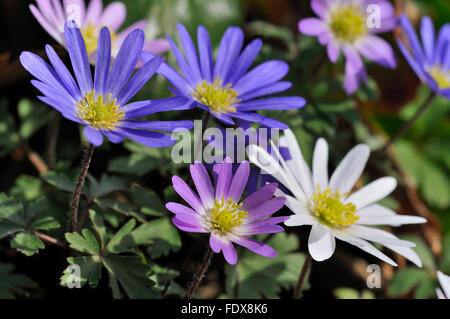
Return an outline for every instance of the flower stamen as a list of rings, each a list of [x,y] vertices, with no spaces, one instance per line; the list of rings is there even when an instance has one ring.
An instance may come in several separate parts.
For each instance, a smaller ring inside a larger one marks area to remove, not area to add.
[[[234,202],[232,198],[228,198],[226,202],[223,196],[220,200],[216,200],[210,214],[210,223],[212,230],[222,235],[224,235],[228,233],[235,227],[241,226],[245,218],[247,218],[248,212],[241,210],[242,203],[238,204]]]
[[[100,32],[101,28],[94,24],[90,22],[89,22],[85,28],[81,29],[81,32],[84,39],[88,55],[90,55],[95,51],[97,50],[99,32]],[[117,37],[115,33],[110,31],[112,45]]]
[[[436,82],[441,90],[450,88],[450,70],[446,70],[438,65],[434,66],[427,71],[430,75]]]
[[[83,120],[90,126],[96,129],[101,129],[110,130],[114,128],[115,124],[125,116],[124,112],[119,110],[119,105],[117,104],[117,99],[112,99],[111,93],[105,99],[102,94],[96,95],[94,89],[91,92],[87,93],[83,99],[77,104],[78,108],[76,114],[79,118]]]
[[[193,96],[196,101],[206,106],[210,109],[212,113],[223,114],[221,113],[235,112],[236,110],[234,106],[241,101],[237,98],[238,94],[235,90],[231,88],[231,84],[223,85],[223,80],[219,79],[219,77],[216,77],[213,83],[209,83],[205,80],[198,84],[193,92]]]
[[[367,33],[366,18],[362,9],[361,6],[353,4],[346,5],[338,6],[329,13],[328,22],[329,27],[337,40],[346,43],[352,43],[359,39],[359,38]]]
[[[333,227],[347,226],[355,223],[360,218],[355,214],[357,213],[355,204],[350,203],[344,204],[342,201],[342,196],[339,191],[333,192],[329,189],[322,192],[321,191],[319,186],[317,186],[317,192],[313,194],[313,204],[311,208],[311,213],[326,225]]]

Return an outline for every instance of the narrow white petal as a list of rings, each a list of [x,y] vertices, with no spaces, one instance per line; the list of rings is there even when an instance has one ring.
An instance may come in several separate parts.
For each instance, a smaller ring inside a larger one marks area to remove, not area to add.
[[[404,256],[405,258],[409,260],[417,266],[421,268],[422,267],[422,263],[419,256],[417,254],[414,250],[408,247],[404,247],[392,245],[385,245],[387,248],[395,252],[400,255]]]
[[[285,204],[293,213],[301,215],[307,215],[309,216],[310,214],[306,206],[296,198],[291,196],[284,193],[279,189],[277,189],[274,195],[277,197],[282,197],[286,198],[286,202]]]
[[[450,300],[450,276],[448,276],[444,274],[440,271],[438,271],[437,274],[439,281],[444,292],[448,300],[449,298]]]
[[[273,157],[265,150],[259,146],[253,144],[248,146],[247,151],[248,156],[250,161],[259,167],[262,171],[271,175],[286,187],[301,201],[306,202],[306,198],[301,188],[292,176],[292,174],[288,168],[281,167],[278,161]],[[277,147],[272,146],[275,152]]]
[[[358,208],[356,209],[361,209],[371,204],[375,203],[389,195],[397,186],[397,182],[395,178],[391,177],[383,177],[372,182],[346,198],[345,203],[352,203]]]
[[[308,197],[311,197],[314,191],[314,187],[310,169],[309,168],[302,154],[300,147],[296,138],[292,131],[289,129],[284,130],[284,136],[280,140],[280,145],[288,147],[292,159],[286,162],[293,173],[295,177]]]
[[[358,247],[362,250],[388,263],[394,266],[398,265],[390,258],[373,246],[373,245],[366,241],[362,239],[353,236],[349,234],[346,234],[346,236],[341,236],[341,234],[337,233],[334,230],[333,233],[338,239],[345,241]]]
[[[360,225],[350,225],[346,230],[346,232],[354,236],[370,241],[379,243],[383,245],[390,245],[406,247],[414,247],[417,245],[410,241],[401,240],[394,235],[388,232],[381,229],[373,228]]]
[[[334,252],[336,243],[335,242],[335,238],[331,232],[325,227],[320,224],[317,224],[312,227],[308,242],[308,248],[311,255],[314,260],[318,261],[322,261],[327,259],[331,257]]]
[[[329,154],[328,145],[325,139],[319,138],[316,143],[313,156],[312,170],[313,174],[313,181],[314,187],[319,186],[322,191],[328,189],[328,156]]]
[[[441,289],[437,288],[436,289],[436,294],[439,300],[440,299],[450,299],[450,298],[446,298],[446,297],[442,291]]]
[[[383,206],[377,204],[373,204],[364,208],[358,212],[359,220],[355,223],[362,225],[382,225],[399,226],[407,224],[420,224],[428,221],[424,218],[416,216],[404,215],[397,214],[390,209]]]
[[[291,227],[301,226],[308,225],[314,225],[318,223],[316,219],[312,216],[308,215],[292,215],[288,220],[284,222],[285,225]]]
[[[370,152],[370,148],[365,144],[361,144],[356,146],[351,150],[347,154],[338,166],[332,175],[329,182],[329,186],[332,191],[336,191],[338,190],[342,193],[350,192],[354,185],[361,175],[369,157]]]

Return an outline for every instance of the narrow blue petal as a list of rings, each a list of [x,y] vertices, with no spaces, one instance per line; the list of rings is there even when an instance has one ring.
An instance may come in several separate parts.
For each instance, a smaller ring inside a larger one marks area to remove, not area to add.
[[[144,32],[140,29],[136,29],[129,34],[124,41],[114,62],[111,71],[108,81],[108,87],[107,92],[112,94],[113,97],[117,97],[124,86],[125,86],[134,70],[141,55],[142,50],[145,38]]]
[[[255,39],[246,47],[233,66],[227,76],[225,83],[236,83],[248,70],[261,49],[263,42],[259,39]]]
[[[73,69],[79,86],[81,90],[81,94],[84,96],[88,92],[92,91],[93,87],[92,78],[90,67],[89,60],[86,48],[85,43],[80,30],[73,21],[65,23],[65,40],[67,48],[72,64]]]
[[[199,26],[197,31],[198,45],[199,53],[200,57],[200,61],[202,76],[205,79],[209,82],[213,82],[212,76],[213,68],[212,48],[209,34],[206,28],[202,26]]]
[[[118,129],[118,133],[121,134],[142,144],[149,147],[160,148],[167,147],[173,145],[176,141],[176,139],[172,139],[170,135],[163,134],[163,133],[131,129],[123,128]]]
[[[157,72],[159,74],[166,78],[180,93],[187,97],[191,97],[192,88],[188,82],[178,72],[165,62],[163,62],[159,68]],[[146,63],[156,56],[152,54],[144,51],[142,54],[142,60]]]
[[[112,143],[117,144],[123,142],[124,139],[124,135],[120,134],[117,132],[109,130],[104,130],[106,131],[102,131],[102,132]]]
[[[61,101],[56,99],[42,96],[40,96],[36,97],[44,103],[49,105],[62,114],[63,117],[74,122],[82,124],[85,124],[82,120],[77,117],[71,112],[67,110],[67,107],[63,107]]]
[[[58,75],[61,81],[64,83],[65,87],[69,92],[76,100],[80,100],[82,96],[80,90],[77,85],[70,72],[61,60],[55,51],[50,45],[46,45],[46,52],[49,59],[55,71]]]
[[[221,114],[211,113],[213,116],[222,122],[229,125],[234,125],[235,123],[233,119],[230,116],[231,113],[225,114]]]
[[[56,101],[60,101],[59,103],[58,110],[62,110],[67,113],[74,114],[75,106],[77,102],[69,93],[61,90],[56,90],[55,86],[42,82],[35,80],[31,80],[31,84],[35,87],[47,97]]]
[[[195,46],[189,34],[184,26],[178,22],[177,27],[186,58],[189,66],[192,72],[195,82],[200,82],[202,78],[199,64],[198,57]]]
[[[20,56],[21,63],[26,70],[35,77],[42,82],[46,83],[48,85],[53,86],[54,90],[62,94],[66,93],[69,94],[62,81],[58,75],[52,67],[40,57],[32,53],[28,52],[23,52]]]
[[[419,78],[420,80],[425,82],[425,74],[423,68],[423,61],[421,60],[415,59],[401,41],[397,41],[400,50],[403,54],[405,58],[413,70]]]
[[[306,103],[305,99],[298,97],[274,97],[270,98],[258,99],[255,100],[244,102],[239,103],[236,108],[238,111],[249,112],[247,111],[268,110],[280,110],[297,109],[303,107]]]
[[[174,42],[171,38],[170,36],[166,35],[166,37],[168,41],[171,46],[173,54],[174,54],[178,64],[184,77],[191,85],[195,85],[197,82],[195,78],[191,69],[186,62],[181,52]]]
[[[111,38],[109,30],[107,27],[101,29],[99,36],[97,51],[95,72],[94,85],[96,93],[101,94],[110,93],[105,91],[108,83],[108,79],[111,63]]]
[[[103,136],[101,132],[92,128],[88,126],[85,126],[84,130],[84,134],[86,138],[89,142],[90,143],[95,146],[101,146],[103,142]]]
[[[175,130],[190,130],[193,126],[193,121],[122,121],[119,126],[123,128],[153,130],[171,132]]]
[[[124,106],[120,109],[126,113],[126,119],[133,119],[138,118],[156,113],[164,112],[169,111],[177,111],[184,110],[192,108],[192,101],[184,97],[178,96],[165,99],[135,102]]]
[[[274,119],[268,118],[259,114],[254,113],[236,112],[235,112],[230,114],[231,116],[245,120],[258,123],[266,127],[271,128],[277,128],[282,130],[287,129],[290,127],[288,125],[284,123]]]
[[[148,62],[142,67],[138,70],[122,92],[118,100],[118,105],[123,105],[127,103],[147,82],[155,73],[160,66],[162,62],[162,57],[156,57]]]
[[[422,60],[423,60],[424,56],[419,40],[415,31],[409,20],[405,14],[403,14],[400,19],[401,26],[403,27],[409,40],[412,49],[416,58]]]
[[[250,71],[239,80],[233,87],[237,92],[241,95],[260,88],[276,82],[283,78],[287,74],[289,70],[289,66],[286,62],[275,60],[271,60],[273,61],[268,61],[256,67]]]
[[[292,84],[291,82],[281,81],[280,81],[252,91],[238,97],[242,101],[247,101],[256,98],[260,97],[277,93],[283,92],[291,88]]]
[[[421,30],[421,37],[427,59],[430,64],[433,62],[434,55],[435,37],[435,33],[434,26],[432,20],[427,16],[422,17],[420,32]]]
[[[450,24],[446,24],[440,29],[439,33],[435,52],[435,63],[440,63],[438,64],[443,65],[445,64],[450,51]]]
[[[217,76],[224,81],[231,67],[234,63],[238,57],[242,48],[244,39],[244,35],[242,30],[238,27],[229,27],[226,31],[221,41],[216,62],[214,69],[214,78]]]

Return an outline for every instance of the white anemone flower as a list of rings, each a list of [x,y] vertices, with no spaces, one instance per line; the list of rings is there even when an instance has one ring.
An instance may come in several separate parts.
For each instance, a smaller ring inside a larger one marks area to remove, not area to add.
[[[307,165],[297,141],[291,130],[285,130],[284,135],[280,140],[280,146],[288,147],[291,158],[286,161],[273,146],[274,157],[269,154],[266,150],[256,145],[249,146],[248,151],[249,159],[267,173],[269,173],[287,188],[291,192],[292,196],[277,190],[276,195],[286,197],[286,206],[295,214],[285,222],[285,226],[299,226],[308,225],[312,226],[308,242],[309,252],[314,260],[321,261],[328,259],[333,255],[335,248],[335,238],[348,242],[392,265],[397,266],[394,261],[372,245],[370,242],[378,243],[403,256],[421,268],[421,260],[411,247],[416,247],[414,243],[400,239],[385,230],[368,226],[380,225],[398,226],[406,224],[417,224],[426,222],[425,218],[397,214],[392,210],[376,203],[389,195],[396,188],[397,182],[393,177],[383,177],[352,193],[355,184],[362,174],[370,153],[369,147],[364,144],[357,145],[345,156],[332,175],[328,178],[328,144],[322,137],[318,140],[315,147],[312,163],[312,171]]]
[[[440,271],[438,271],[437,274],[439,282],[442,288],[442,290],[439,288],[436,289],[436,294],[439,299],[450,299],[450,276],[448,276],[444,274]]]

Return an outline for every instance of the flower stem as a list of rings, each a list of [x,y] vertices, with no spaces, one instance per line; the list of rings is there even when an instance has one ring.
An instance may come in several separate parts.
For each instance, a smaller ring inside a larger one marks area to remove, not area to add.
[[[401,127],[389,140],[379,152],[381,153],[385,152],[388,148],[408,131],[414,123],[421,115],[431,104],[436,95],[436,94],[433,90],[422,105],[417,111],[412,118]]]
[[[312,258],[309,252],[308,250],[305,261],[302,267],[302,268],[296,287],[293,295],[293,299],[299,299],[300,297],[301,292],[308,270],[309,269],[312,262]]]
[[[78,220],[78,214],[79,202],[83,185],[85,180],[94,150],[94,147],[91,143],[87,148],[85,156],[82,165],[81,169],[73,195],[72,199],[71,214],[71,222],[70,226],[72,231],[74,231]]]
[[[204,256],[202,264],[195,275],[193,280],[189,286],[187,290],[187,292],[185,296],[185,299],[191,299],[192,295],[197,289],[205,276],[208,269],[212,260],[213,252],[209,246],[208,245],[207,251]]]

